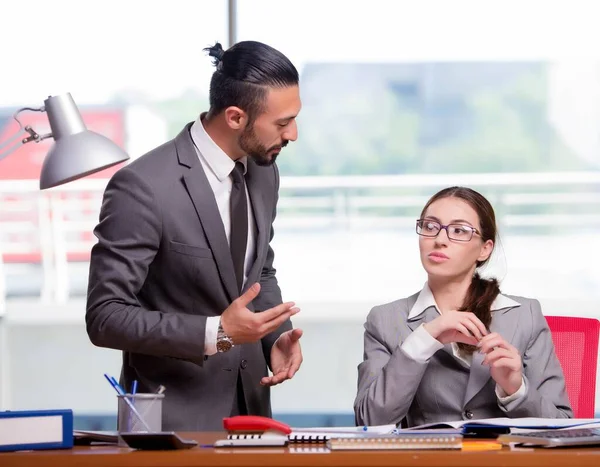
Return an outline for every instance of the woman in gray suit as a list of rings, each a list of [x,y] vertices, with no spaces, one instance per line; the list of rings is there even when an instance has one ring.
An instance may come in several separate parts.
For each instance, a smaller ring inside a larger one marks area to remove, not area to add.
[[[501,294],[496,279],[482,279],[476,271],[489,260],[495,245],[497,230],[493,208],[482,195],[469,188],[451,187],[438,192],[426,204],[416,225],[421,260],[429,278],[422,290],[412,296],[373,308],[366,319],[364,339],[364,361],[358,366],[358,391],[354,406],[357,425],[374,425],[400,423],[409,427],[427,423],[500,417],[524,417],[563,418],[572,417],[572,411],[566,394],[564,376],[555,352],[550,332],[537,300]]]

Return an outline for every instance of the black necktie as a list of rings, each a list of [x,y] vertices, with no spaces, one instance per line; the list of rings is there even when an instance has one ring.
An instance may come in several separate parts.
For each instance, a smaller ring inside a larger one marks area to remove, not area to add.
[[[238,288],[241,294],[244,277],[244,269],[245,257],[248,234],[248,217],[247,200],[244,176],[244,165],[240,162],[236,162],[235,167],[231,173],[233,183],[230,202],[231,212],[231,224],[230,247]]]

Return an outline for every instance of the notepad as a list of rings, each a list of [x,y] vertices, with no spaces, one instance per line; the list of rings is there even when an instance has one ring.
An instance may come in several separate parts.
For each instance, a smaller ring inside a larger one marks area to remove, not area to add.
[[[327,447],[332,450],[432,450],[461,449],[462,445],[462,435],[458,434],[433,434],[429,433],[417,434],[412,434],[394,435],[380,435],[364,436],[352,438],[346,438],[332,437],[327,443]]]

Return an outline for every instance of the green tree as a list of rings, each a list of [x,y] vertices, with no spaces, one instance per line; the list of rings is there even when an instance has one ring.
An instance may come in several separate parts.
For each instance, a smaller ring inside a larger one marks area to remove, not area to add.
[[[471,131],[423,149],[424,156],[420,171],[427,172],[495,172],[559,170],[584,168],[586,164],[579,160],[564,146],[547,120],[547,89],[544,72],[531,72],[521,76],[514,82],[502,88],[485,89],[467,95],[467,104],[473,124]]]
[[[288,175],[317,175],[402,173],[415,164],[418,154],[419,119],[417,114],[405,106],[390,89],[371,89],[361,88],[343,100],[325,93],[319,102],[306,102],[298,119],[299,139],[285,150],[278,161],[282,173]]]
[[[576,157],[562,141],[548,120],[547,72],[545,67],[533,67],[501,85],[480,83],[472,89],[445,89],[445,97],[418,102],[419,97],[406,96],[394,91],[392,78],[383,86],[372,85],[380,81],[371,79],[361,86],[362,71],[347,74],[356,77],[343,83],[330,65],[321,75],[313,70],[309,81],[310,93],[298,120],[299,140],[288,147],[279,160],[282,173],[288,175],[313,175],[490,172],[507,172],[591,169],[590,164]],[[388,75],[394,75],[386,68]]]
[[[174,138],[188,122],[193,121],[198,117],[201,112],[208,110],[208,98],[205,96],[193,90],[187,90],[179,97],[158,102],[154,104],[156,110],[162,114],[167,121],[168,129],[168,138]]]

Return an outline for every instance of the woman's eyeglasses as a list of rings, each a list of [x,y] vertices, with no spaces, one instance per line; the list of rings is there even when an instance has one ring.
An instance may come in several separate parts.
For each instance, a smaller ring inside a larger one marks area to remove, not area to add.
[[[463,224],[453,224],[443,225],[436,221],[425,219],[420,219],[416,221],[416,234],[426,237],[437,237],[442,229],[446,230],[448,238],[455,241],[467,242],[471,240],[474,234],[481,236],[480,232],[475,228],[471,226]]]

